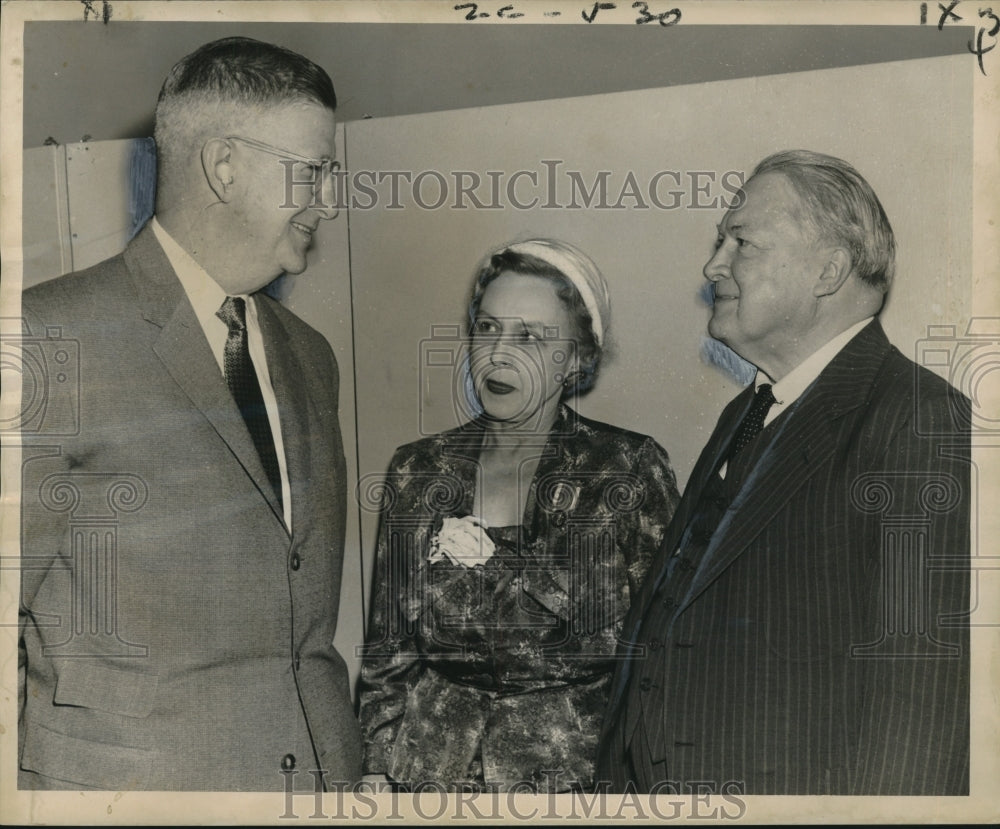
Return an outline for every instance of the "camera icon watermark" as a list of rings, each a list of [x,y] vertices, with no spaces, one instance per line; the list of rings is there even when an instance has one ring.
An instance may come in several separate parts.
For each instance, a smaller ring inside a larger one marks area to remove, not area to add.
[[[988,397],[1000,397],[1000,317],[974,317],[970,321],[964,334],[959,334],[956,325],[928,325],[927,336],[916,343],[916,362],[944,377],[964,395],[951,398],[950,418],[944,422],[929,420],[928,415],[917,406],[915,423],[917,434],[928,436],[967,434],[1000,434],[1000,411],[988,408]],[[921,401],[922,373],[918,372],[915,400]]]
[[[551,424],[546,422],[543,402],[556,392],[556,386],[570,383],[578,342],[563,336],[556,326],[545,326],[539,337],[521,339],[507,336],[468,336],[456,325],[434,325],[430,336],[420,341],[418,427],[420,436],[431,436],[457,427],[483,416],[510,424],[521,440],[526,435],[536,435],[541,439],[546,438]]]
[[[77,340],[63,337],[61,327],[53,326],[34,332],[30,331],[26,321],[22,319],[20,323],[20,334],[0,335],[0,368],[4,386],[20,383],[21,401],[15,412],[4,411],[0,419],[0,432],[18,432],[27,436],[69,436],[78,434],[80,429],[80,346]]]

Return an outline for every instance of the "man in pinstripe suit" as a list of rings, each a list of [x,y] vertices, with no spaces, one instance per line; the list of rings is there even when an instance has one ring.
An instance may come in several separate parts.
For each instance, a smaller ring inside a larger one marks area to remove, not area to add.
[[[895,245],[891,227],[872,188],[850,165],[836,158],[792,150],[761,161],[719,228],[716,250],[703,271],[715,290],[709,333],[758,367],[756,382],[726,407],[692,474],[658,557],[625,622],[628,656],[616,673],[600,751],[598,777],[613,791],[778,794],[968,794],[969,781],[969,654],[968,650],[970,459],[969,402],[944,381],[909,361],[888,342],[877,319],[893,277]]]

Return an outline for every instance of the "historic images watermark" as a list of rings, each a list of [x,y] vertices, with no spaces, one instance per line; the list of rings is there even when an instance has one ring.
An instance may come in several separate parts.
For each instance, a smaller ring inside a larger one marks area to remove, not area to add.
[[[415,818],[436,823],[447,820],[508,821],[537,823],[551,821],[592,820],[596,821],[649,820],[662,822],[678,820],[741,820],[748,812],[742,781],[661,781],[648,793],[640,794],[630,787],[620,794],[607,794],[599,784],[595,791],[538,795],[535,783],[514,784],[502,790],[470,791],[450,791],[440,783],[429,781],[416,784],[406,793],[378,791],[375,784],[365,783],[348,784],[329,781],[322,770],[310,770],[315,788],[312,792],[294,789],[296,771],[285,772],[284,810],[278,819],[295,820],[306,817],[312,820],[377,820],[381,822],[406,822]],[[561,772],[550,769],[546,774],[556,783]]]
[[[344,170],[330,160],[318,160],[311,164],[289,159],[279,159],[285,170],[284,208],[297,209],[308,203],[312,208],[348,208],[353,211],[421,209],[480,210],[559,210],[563,209],[624,210],[730,209],[741,205],[741,188],[745,179],[744,171],[680,170],[663,169],[650,173],[604,170],[586,172],[569,168],[562,159],[540,159],[538,167],[513,170]]]

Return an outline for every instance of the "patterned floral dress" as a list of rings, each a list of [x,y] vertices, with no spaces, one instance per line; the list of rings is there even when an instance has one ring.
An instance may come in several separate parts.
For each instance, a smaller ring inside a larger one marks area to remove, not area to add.
[[[586,419],[564,405],[550,434],[539,439],[539,463],[528,493],[521,526],[482,529],[485,561],[471,567],[434,553],[443,521],[471,515],[484,427],[477,422],[401,447],[395,454],[381,492],[381,513],[370,620],[360,685],[360,712],[365,745],[365,773],[382,773],[411,788],[430,783],[448,788],[559,791],[591,787],[597,745],[624,614],[663,536],[679,498],[667,453],[652,438]]]

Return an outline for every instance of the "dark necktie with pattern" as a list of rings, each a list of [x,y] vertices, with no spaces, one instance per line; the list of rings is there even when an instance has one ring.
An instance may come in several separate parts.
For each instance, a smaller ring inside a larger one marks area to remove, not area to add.
[[[749,409],[739,425],[729,453],[730,459],[734,456],[751,442],[763,429],[766,416],[772,405],[776,402],[770,384],[761,384],[756,391],[754,399]]]
[[[216,315],[228,326],[228,335],[224,351],[224,369],[227,383],[246,424],[265,471],[276,495],[279,505],[282,505],[282,481],[273,437],[260,385],[250,354],[247,334],[245,300],[227,296]]]

